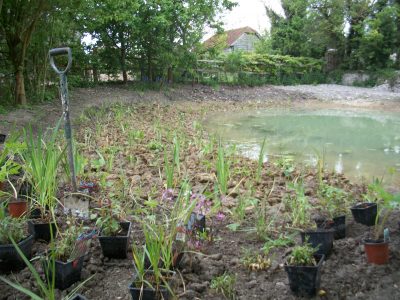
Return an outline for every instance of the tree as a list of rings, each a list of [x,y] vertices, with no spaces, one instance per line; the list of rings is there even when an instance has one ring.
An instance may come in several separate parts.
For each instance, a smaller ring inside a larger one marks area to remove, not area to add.
[[[39,0],[35,1],[23,0],[4,0],[0,21],[0,31],[4,34],[7,44],[9,57],[14,69],[15,77],[15,103],[25,105],[27,104],[25,91],[24,76],[24,71],[26,54],[33,32],[38,21],[44,12],[48,9],[49,3],[47,0]]]
[[[82,25],[82,30],[90,33],[93,39],[97,40],[95,48],[102,54],[98,54],[108,61],[110,67],[114,62],[112,57],[117,57],[119,66],[122,73],[124,84],[128,79],[128,68],[127,64],[128,58],[133,48],[133,34],[137,28],[135,25],[135,18],[139,3],[135,0],[104,0],[100,1],[90,0],[86,0],[84,10],[85,14],[80,14],[77,19]]]
[[[307,56],[311,55],[310,48],[308,44],[309,40],[308,32],[306,30],[308,19],[308,12],[309,0],[282,0],[281,3],[285,16],[281,16],[267,6],[266,8],[267,14],[271,22],[271,46],[278,54],[297,56]]]

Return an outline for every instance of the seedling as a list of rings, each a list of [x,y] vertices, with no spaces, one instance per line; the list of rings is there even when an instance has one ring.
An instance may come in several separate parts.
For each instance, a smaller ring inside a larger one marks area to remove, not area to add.
[[[236,293],[235,289],[236,279],[235,275],[231,274],[229,274],[225,272],[223,275],[214,278],[211,282],[210,287],[220,293],[226,298],[232,300],[236,299]]]
[[[258,253],[254,254],[251,250],[247,249],[244,249],[244,253],[242,258],[241,261],[243,265],[247,268],[252,271],[259,271],[268,269],[271,265],[271,259],[262,254]]]

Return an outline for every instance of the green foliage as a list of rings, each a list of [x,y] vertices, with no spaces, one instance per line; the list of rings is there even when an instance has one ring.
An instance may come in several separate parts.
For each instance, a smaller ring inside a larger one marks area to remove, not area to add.
[[[269,83],[270,84],[293,84],[322,83],[326,81],[326,77],[323,71],[323,61],[307,57],[295,57],[284,55],[258,54],[256,53],[245,53],[240,51],[221,55],[218,60],[212,61],[203,61],[198,65],[202,69],[206,69],[211,72],[225,74],[225,77],[219,76],[208,83],[218,83],[239,84],[253,86]]]
[[[336,49],[338,63],[342,62],[342,66],[348,69],[375,70],[379,68],[386,68],[396,65],[389,57],[393,54],[399,54],[400,38],[400,25],[399,20],[400,4],[395,1],[368,1],[364,0],[360,1],[330,0],[325,1],[309,0],[281,0],[284,15],[279,14],[267,6],[267,13],[271,21],[271,30],[270,35],[264,42],[267,46],[262,47],[260,53],[273,53],[298,57],[303,56],[317,58],[323,58],[328,49]],[[398,59],[397,68],[399,67]]]
[[[295,169],[294,165],[294,161],[293,157],[289,156],[282,156],[282,157],[278,159],[275,161],[275,165],[280,168],[285,176],[288,177],[292,174]]]
[[[114,203],[109,204],[111,205],[101,207],[98,210],[98,216],[94,214],[93,218],[97,217],[96,222],[96,226],[102,229],[101,230],[102,235],[107,236],[116,236],[122,229],[120,223],[121,207]]]
[[[229,172],[229,163],[226,158],[224,149],[221,143],[219,143],[216,167],[217,173],[217,179],[219,190],[222,195],[226,195],[227,193],[228,188]]]
[[[254,253],[249,249],[244,249],[244,253],[241,262],[245,267],[253,271],[265,270],[269,268],[271,264],[271,260],[266,256],[258,253]]]
[[[11,244],[14,239],[18,244],[22,240],[27,237],[26,223],[26,219],[22,218],[14,218],[9,216],[5,216],[5,208],[3,204],[0,209],[4,212],[0,213],[0,244],[2,245]]]
[[[232,300],[236,299],[236,293],[235,289],[236,279],[235,275],[231,274],[229,274],[225,272],[223,275],[213,278],[211,282],[210,287],[223,295],[226,299],[230,299]]]
[[[369,200],[374,199],[377,204],[378,208],[374,229],[373,231],[374,239],[377,240],[383,235],[383,231],[385,227],[389,217],[393,210],[399,207],[400,203],[400,194],[393,194],[387,191],[383,186],[382,181],[376,180],[368,186]]]
[[[294,195],[289,195],[285,200],[285,204],[288,206],[290,218],[293,227],[304,228],[310,224],[311,220],[311,214],[310,216],[311,206],[308,198],[304,193],[304,188],[303,183],[294,182],[294,183],[288,185],[288,188],[294,190]]]
[[[75,247],[77,240],[79,236],[82,232],[82,226],[78,226],[74,224],[70,221],[67,221],[68,227],[63,233],[59,233],[60,238],[56,240],[55,238],[53,241],[52,250],[56,260],[60,260],[66,262],[70,259],[75,259],[74,255]]]
[[[318,193],[322,205],[328,214],[330,219],[337,217],[341,215],[346,214],[347,208],[346,202],[347,198],[347,193],[343,190],[339,188],[334,187],[324,183],[319,187]]]
[[[288,259],[288,263],[289,265],[300,266],[315,266],[318,264],[317,263],[314,257],[314,252],[315,254],[316,249],[314,248],[309,244],[305,244],[303,245],[294,247]]]
[[[33,300],[53,300],[60,299],[56,297],[55,286],[55,260],[54,255],[50,255],[50,259],[47,264],[52,268],[51,277],[47,275],[47,281],[43,280],[36,269],[24,254],[15,241],[11,239],[12,243],[19,255],[27,266],[33,277],[35,282],[38,287],[38,291],[35,293],[29,289],[25,287],[20,283],[15,283],[4,277],[0,275],[0,280],[9,285],[19,292],[23,293],[29,297]],[[62,297],[62,300],[69,300],[75,298],[77,292],[83,287],[85,283],[89,281],[94,275],[93,275],[78,285],[70,291],[67,295]]]
[[[270,238],[268,238],[262,249],[265,255],[269,255],[271,250],[278,247],[286,247],[290,246],[294,244],[294,237],[292,236],[287,236],[283,234],[280,234],[278,238],[274,239]]]
[[[56,144],[56,141],[61,120],[61,118],[57,125],[50,133],[50,137],[47,141],[40,131],[35,139],[31,129],[28,132],[24,131],[24,138],[27,148],[21,151],[21,156],[24,164],[23,165],[27,179],[32,186],[33,190],[34,203],[41,209],[42,217],[45,218],[45,212],[47,208],[54,209],[57,203],[57,197],[58,182],[57,175],[58,167],[62,159],[64,151],[60,151]]]
[[[75,173],[77,177],[82,177],[84,173],[86,167],[88,163],[88,159],[86,158],[80,153],[76,144],[74,141],[73,146],[73,153],[74,163]],[[62,166],[66,175],[66,176],[69,180],[71,177],[70,167],[68,161],[67,153],[65,151],[62,157]]]
[[[261,176],[262,167],[264,162],[265,149],[266,139],[265,137],[264,139],[260,149],[258,160],[256,176],[256,181],[259,182],[260,182]]]

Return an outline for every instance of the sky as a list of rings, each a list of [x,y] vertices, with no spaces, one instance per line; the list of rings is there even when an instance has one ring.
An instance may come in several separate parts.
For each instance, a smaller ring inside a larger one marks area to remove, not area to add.
[[[265,30],[269,29],[269,21],[267,16],[265,7],[266,5],[282,15],[283,12],[280,4],[280,0],[236,0],[238,5],[230,11],[225,12],[221,17],[225,25],[224,29],[226,30],[238,28],[248,26],[256,30],[260,33],[266,32]],[[214,33],[208,30],[205,38],[209,37]]]

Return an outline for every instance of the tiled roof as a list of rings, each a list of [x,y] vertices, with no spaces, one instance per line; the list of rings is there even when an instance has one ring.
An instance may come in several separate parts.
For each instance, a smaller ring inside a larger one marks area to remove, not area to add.
[[[226,35],[226,43],[228,47],[232,45],[237,39],[245,33],[252,33],[258,35],[257,31],[256,31],[250,27],[246,26],[248,27],[245,27],[229,30],[222,33]],[[204,45],[208,48],[214,47],[217,43],[225,42],[218,38],[223,34],[216,34],[204,42]]]

